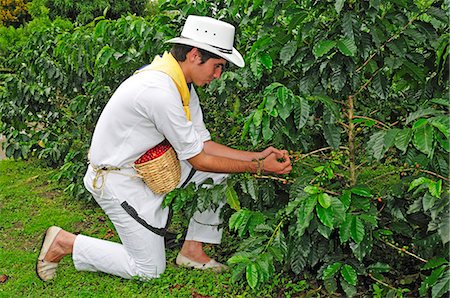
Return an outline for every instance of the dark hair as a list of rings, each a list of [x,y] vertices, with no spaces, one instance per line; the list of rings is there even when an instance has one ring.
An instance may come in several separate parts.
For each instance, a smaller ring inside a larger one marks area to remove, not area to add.
[[[191,46],[182,44],[173,44],[171,51],[171,53],[176,60],[181,62],[186,60],[186,56],[188,52],[192,50],[195,47]],[[216,59],[223,59],[223,58],[217,55],[202,49],[198,48],[197,48],[199,51],[201,55],[201,62],[202,64],[206,62],[207,60],[211,58]]]

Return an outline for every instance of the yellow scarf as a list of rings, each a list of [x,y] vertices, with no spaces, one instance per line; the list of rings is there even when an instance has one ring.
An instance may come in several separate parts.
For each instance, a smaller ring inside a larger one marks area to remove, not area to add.
[[[179,92],[182,99],[183,108],[186,115],[187,120],[190,121],[191,120],[190,109],[189,110],[190,93],[184,75],[180,66],[177,61],[172,55],[171,53],[165,52],[162,57],[158,56],[155,57],[151,64],[147,66],[142,69],[135,72],[135,74],[143,71],[150,70],[154,70],[163,72],[172,78]]]

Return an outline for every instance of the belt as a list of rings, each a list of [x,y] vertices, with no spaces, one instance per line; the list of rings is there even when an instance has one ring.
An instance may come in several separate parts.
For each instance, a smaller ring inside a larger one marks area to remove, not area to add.
[[[125,201],[121,203],[122,208],[133,218],[139,223],[146,228],[152,232],[158,235],[163,237],[167,234],[167,230],[170,224],[173,213],[173,211],[170,206],[168,206],[169,210],[169,213],[166,225],[164,228],[158,228],[154,227],[147,223],[144,219],[140,217],[135,209]],[[194,175],[196,171],[194,168],[191,168],[190,173],[189,173],[187,178],[186,179],[180,187],[180,188],[184,188]]]

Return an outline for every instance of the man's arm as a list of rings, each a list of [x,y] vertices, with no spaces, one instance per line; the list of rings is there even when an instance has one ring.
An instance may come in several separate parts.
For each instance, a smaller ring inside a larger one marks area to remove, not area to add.
[[[224,145],[217,143],[213,141],[206,141],[204,144],[204,150],[207,154],[216,156],[220,156],[229,158],[237,160],[247,161],[251,161],[257,159],[263,159],[272,153],[277,154],[278,158],[283,158],[283,156],[287,156],[287,150],[279,150],[275,148],[271,147],[266,148],[263,152],[258,152],[246,151],[234,149]]]
[[[289,156],[280,151],[280,153],[276,152],[269,153],[264,159],[265,160],[259,162],[255,160],[262,156],[262,153],[243,151],[237,150],[215,143],[206,142],[204,150],[197,155],[188,160],[195,169],[208,172],[227,173],[240,173],[244,172],[257,173],[258,171],[279,174],[288,174],[292,169]],[[282,162],[278,160],[282,158]],[[210,151],[214,149],[215,151]]]

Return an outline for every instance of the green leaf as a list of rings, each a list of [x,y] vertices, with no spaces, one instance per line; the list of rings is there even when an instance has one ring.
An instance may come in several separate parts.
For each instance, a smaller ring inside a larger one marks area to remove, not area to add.
[[[340,13],[345,3],[345,0],[336,0],[335,5],[335,7],[337,14],[341,14]]]
[[[347,11],[344,15],[342,19],[342,30],[344,34],[344,36],[350,39],[354,40],[353,20],[356,18],[354,13]]]
[[[357,216],[353,216],[350,229],[350,233],[351,237],[355,242],[359,244],[364,238],[365,233],[363,221],[362,223],[361,219]]]
[[[318,173],[324,172],[323,171],[325,167],[326,166],[319,166],[312,169],[314,170],[314,171]]]
[[[340,40],[337,42],[337,47],[339,50],[343,55],[352,57],[355,56],[356,52],[357,52],[357,48],[355,43],[354,40],[353,40],[349,38],[345,38]]]
[[[357,288],[354,286],[350,284],[344,279],[340,282],[342,289],[343,289],[345,293],[345,297],[347,297],[351,298],[357,295]]]
[[[318,217],[322,223],[326,226],[330,228],[333,228],[333,223],[334,213],[331,207],[326,209],[324,208],[319,204],[316,205],[316,210]]]
[[[321,191],[318,187],[314,186],[311,186],[309,185],[304,188],[304,192],[310,194],[316,194],[321,192]]]
[[[341,268],[342,264],[341,262],[335,262],[335,263],[328,265],[324,270],[322,274],[322,280],[328,279],[333,277],[339,270]]]
[[[444,23],[448,24],[448,16],[444,10],[440,9],[437,7],[432,6],[427,10],[427,14]]]
[[[430,194],[436,198],[440,198],[442,191],[442,180],[437,180],[439,181],[435,182],[434,181],[430,183],[429,184],[428,186]]]
[[[440,136],[441,135],[437,135],[439,134],[435,135],[437,141],[445,151],[450,152],[450,143],[449,138],[445,138],[445,139]]]
[[[331,82],[333,89],[337,92],[341,91],[342,89],[345,85],[347,78],[347,74],[346,70],[343,69],[341,65],[337,65],[336,67],[332,67]]]
[[[277,103],[277,97],[273,94],[269,94],[266,96],[266,100],[265,103],[264,108],[267,112],[269,115],[273,110],[274,108]]]
[[[252,216],[252,212],[248,210],[244,209],[241,209],[233,214],[230,218],[229,222],[229,226],[230,230],[238,231],[238,235],[242,237],[247,231],[248,229],[248,223],[250,220]]]
[[[305,126],[309,117],[310,107],[306,99],[303,98],[295,95],[294,100],[294,119],[298,130]]]
[[[348,214],[345,220],[340,226],[339,231],[339,235],[341,244],[345,243],[346,242],[350,239],[350,233],[352,220],[352,216]]]
[[[435,127],[444,134],[445,137],[448,138],[450,137],[450,117],[446,116],[437,116],[439,117],[434,117],[429,119],[428,121],[431,125]]]
[[[249,263],[251,263],[251,257],[254,256],[250,253],[246,252],[239,252],[238,254],[234,255],[229,259],[227,261],[228,264]]]
[[[387,130],[387,131],[384,138],[384,146],[385,150],[387,150],[392,147],[395,143],[395,140],[397,136],[400,131],[400,129],[394,128],[395,129],[391,129]]]
[[[317,222],[317,227],[316,229],[318,233],[324,237],[324,238],[329,239],[332,231],[332,229],[324,225],[320,222]]]
[[[408,145],[411,140],[413,133],[412,129],[408,128],[404,128],[404,129],[399,131],[395,139],[395,146],[404,153],[405,153],[408,147]]]
[[[331,208],[333,208],[334,216],[334,221],[337,225],[338,224],[342,223],[345,219],[346,218],[345,207],[343,203],[338,198],[334,197],[332,197]]]
[[[335,149],[339,148],[341,139],[340,141],[341,133],[339,127],[333,123],[331,124],[324,124],[323,129],[324,136],[327,142],[331,147]]]
[[[324,40],[315,44],[313,48],[313,53],[316,58],[316,59],[321,57],[327,53],[333,48],[335,47],[336,43],[335,41],[328,40]]]
[[[253,124],[257,127],[259,127],[261,124],[262,120],[263,110],[257,109],[259,110],[256,110],[253,116]]]
[[[424,80],[425,76],[425,72],[424,68],[420,67],[417,65],[413,63],[406,60],[402,60],[404,65],[407,69],[408,73],[412,75],[412,76],[416,81],[421,82]]]
[[[257,263],[252,263],[246,267],[246,279],[248,283],[252,289],[255,289],[258,284],[260,280],[259,268],[258,267]]]
[[[297,50],[297,42],[295,41],[291,41],[284,45],[280,52],[280,59],[283,65],[286,65],[291,59],[294,55]]]
[[[369,198],[373,196],[367,188],[361,187],[354,187],[350,189],[351,193],[364,197],[368,197]]]
[[[341,276],[350,284],[354,286],[356,286],[357,282],[357,275],[356,271],[351,265],[345,264],[341,269]]]
[[[289,89],[283,86],[277,89],[277,97],[278,101],[281,105],[285,105],[287,103],[290,91]]]
[[[450,101],[449,103],[448,99],[444,98],[435,98],[431,100],[431,102],[442,106],[449,107],[450,107]]]
[[[237,211],[241,210],[240,209],[240,203],[239,198],[235,190],[232,185],[227,185],[225,193],[227,203],[228,203],[231,208]]]
[[[420,269],[422,270],[426,270],[433,269],[445,264],[449,264],[449,262],[445,259],[441,257],[435,257],[431,259]]]
[[[270,127],[270,118],[266,113],[263,117],[262,124],[262,133],[264,141],[268,141],[272,139],[274,133]]]
[[[424,212],[428,211],[430,209],[434,206],[436,199],[434,196],[427,192],[428,193],[425,193],[422,199],[422,203]]]
[[[442,297],[444,294],[448,294],[449,292],[450,280],[450,271],[448,270],[446,270],[446,271],[443,275],[438,281],[432,288],[432,293],[431,291],[432,297],[433,298],[437,298]]]
[[[367,143],[367,147],[368,151],[372,154],[375,159],[379,160],[383,157],[386,150],[385,145],[384,147],[386,131],[378,131],[370,137]]]
[[[411,182],[409,187],[408,190],[409,191],[410,191],[420,185],[424,184],[428,184],[434,182],[428,178],[424,177],[419,177]]]
[[[256,179],[252,178],[254,179],[244,179],[240,181],[241,187],[244,193],[249,194],[254,201],[258,200],[257,199],[257,194],[255,185],[256,181]]]
[[[258,79],[259,79],[262,77],[263,73],[262,61],[261,60],[259,56],[258,56],[255,58],[250,60],[250,69],[255,77]]]
[[[415,120],[425,116],[440,114],[441,112],[436,110],[432,108],[428,108],[424,109],[420,109],[416,111],[409,114],[407,118],[405,123],[406,125],[410,123]]]
[[[424,118],[420,118],[422,119],[418,119],[412,126],[413,130],[415,130],[422,127],[428,123],[428,120]]]
[[[313,217],[313,210],[317,203],[317,196],[315,195],[311,195],[305,199],[302,204],[298,209],[297,218],[297,229],[298,237],[302,236],[306,228],[309,227],[311,220]]]
[[[349,190],[345,190],[342,192],[342,196],[341,194],[340,199],[343,204],[345,208],[347,210],[351,203],[351,191]]]
[[[421,286],[419,290],[420,295],[423,296],[426,294],[427,290],[436,284],[438,280],[442,275],[445,270],[445,267],[442,266],[432,271],[430,275],[425,278],[421,284]]]
[[[318,196],[318,201],[321,206],[326,209],[330,207],[331,205],[332,199],[331,195],[330,197],[327,193],[320,193]]]
[[[432,154],[433,152],[433,139],[434,135],[432,126],[431,126],[427,124],[416,129],[414,133],[413,142],[414,145],[417,149],[426,154],[427,154],[429,158]]]
[[[440,235],[441,239],[441,240],[444,245],[450,241],[450,219],[448,214],[444,214],[446,215],[442,216],[441,222],[438,227],[438,234]]]
[[[115,51],[110,47],[111,46],[106,45],[99,51],[96,57],[95,64],[96,67],[101,68],[105,67],[108,63],[110,59],[113,55]]]
[[[388,90],[386,77],[379,74],[378,74],[373,78],[372,82],[372,86],[374,93],[380,97],[382,99],[386,99],[388,96]]]
[[[257,263],[259,268],[260,280],[261,283],[268,281],[273,270],[273,259],[269,254],[265,253],[257,259]]]
[[[262,65],[264,65],[266,69],[272,69],[273,63],[272,59],[270,55],[266,53],[261,53],[260,56],[261,61]]]
[[[379,273],[388,272],[391,270],[391,266],[387,264],[378,262],[369,266],[368,265],[369,272],[374,273]]]

